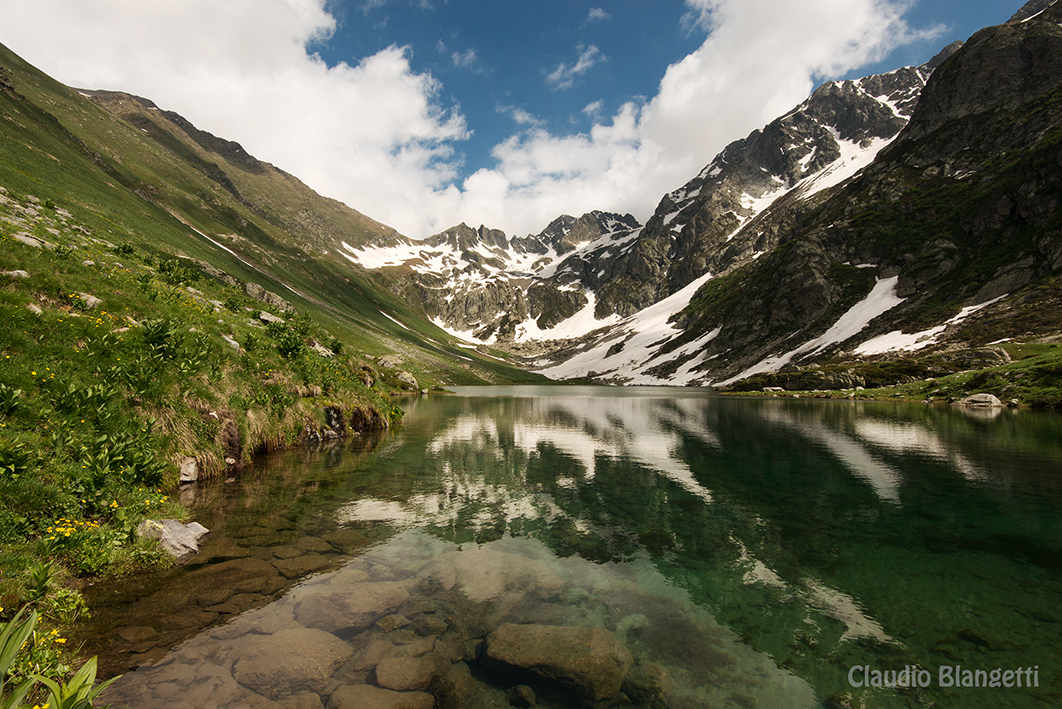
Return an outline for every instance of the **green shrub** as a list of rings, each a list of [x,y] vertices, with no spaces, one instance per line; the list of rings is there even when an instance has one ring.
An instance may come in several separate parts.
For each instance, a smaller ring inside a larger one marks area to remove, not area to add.
[[[9,675],[13,673],[17,659],[33,632],[39,615],[33,610],[26,619],[21,618],[26,608],[22,608],[9,622],[5,623],[0,635],[0,709],[16,709],[33,688],[35,680],[31,678],[24,679],[10,694],[5,694],[5,684]]]
[[[165,282],[171,285],[184,285],[194,283],[198,281],[201,275],[199,271],[195,268],[183,265],[178,259],[167,259],[160,262],[158,268],[158,272]]]
[[[283,323],[272,322],[267,324],[267,330],[276,342],[276,347],[281,356],[288,360],[293,360],[301,356],[305,348],[305,344],[301,335],[294,329]]]

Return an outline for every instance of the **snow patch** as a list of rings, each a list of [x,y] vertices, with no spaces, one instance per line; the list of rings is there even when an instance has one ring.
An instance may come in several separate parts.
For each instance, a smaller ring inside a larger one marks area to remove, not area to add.
[[[1005,294],[989,301],[964,308],[956,315],[941,325],[911,334],[905,334],[898,330],[870,339],[857,347],[854,351],[856,355],[871,355],[894,351],[914,351],[936,343],[938,337],[950,325],[958,324],[975,312],[997,302],[1010,294]]]
[[[591,291],[587,291],[588,303],[579,311],[551,328],[541,329],[534,318],[529,318],[517,326],[514,341],[519,342],[526,342],[530,340],[557,339],[567,339],[581,336],[591,331],[604,327],[615,324],[621,320],[621,316],[613,314],[603,319],[597,319],[594,314],[596,299],[595,294]]]
[[[431,322],[444,331],[456,338],[472,344],[472,346],[493,344],[496,340],[496,335],[493,334],[489,339],[485,340],[480,339],[474,336],[472,329],[466,330],[459,330],[448,326],[439,318],[432,318]]]
[[[873,319],[901,303],[905,299],[897,297],[895,292],[899,277],[894,276],[886,279],[878,279],[870,293],[861,301],[852,307],[845,313],[823,334],[782,355],[769,357],[756,364],[735,376],[720,382],[715,382],[715,386],[723,386],[756,374],[778,371],[796,357],[807,353],[816,354],[830,346],[844,341],[857,334]]]
[[[611,375],[624,379],[628,385],[661,384],[661,379],[643,371],[668,360],[653,360],[653,356],[662,343],[678,335],[681,331],[667,321],[674,315],[684,309],[698,289],[714,276],[710,273],[702,276],[674,294],[615,324],[613,332],[617,333],[592,348],[576,355],[562,363],[537,370],[541,374],[556,379],[566,379],[585,376],[592,371],[605,376]],[[668,385],[685,385],[694,378],[690,370],[694,366],[688,362],[682,372],[667,380]],[[698,340],[685,346],[683,352],[691,352],[707,343],[713,333],[709,333]],[[608,357],[608,349],[621,340],[625,343],[622,351]]]
[[[856,142],[844,140],[835,128],[827,127],[840,149],[841,157],[816,174],[798,183],[803,189],[803,197],[809,197],[824,190],[835,186],[855,175],[874,160],[879,152],[890,143],[892,139],[874,138],[867,147],[862,147]]]
[[[383,316],[395,323],[406,330],[411,330],[407,326],[393,317],[384,312],[380,311]]]

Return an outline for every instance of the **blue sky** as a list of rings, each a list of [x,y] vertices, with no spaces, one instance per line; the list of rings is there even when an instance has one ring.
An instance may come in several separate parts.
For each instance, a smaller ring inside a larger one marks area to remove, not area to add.
[[[429,72],[444,84],[444,98],[459,103],[474,135],[463,147],[465,176],[492,164],[491,149],[518,128],[512,118],[515,110],[540,121],[553,133],[588,131],[597,117],[612,115],[630,99],[653,97],[667,68],[699,48],[706,34],[689,22],[690,7],[680,0],[616,0],[611,2],[581,3],[568,0],[449,2],[410,2],[378,2],[346,3],[333,6],[338,23],[334,36],[314,48],[328,63],[352,62],[393,45],[411,47],[410,62],[416,71]],[[836,78],[855,78],[926,61],[950,41],[964,40],[981,27],[1006,21],[1019,6],[998,0],[922,0],[904,13],[909,26],[922,29],[939,28],[939,35],[900,46],[879,61]],[[585,56],[581,73],[550,78],[562,66],[574,69]],[[826,78],[816,77],[816,86]]]
[[[985,26],[1005,22],[1023,3],[980,0],[569,0],[221,0],[0,0],[0,41],[62,82],[79,87],[123,90],[145,96],[305,180],[310,186],[416,238],[462,222],[492,226],[519,235],[539,231],[557,215],[605,208],[647,218],[663,194],[688,181],[727,144],[789,110],[825,80],[862,76],[928,60],[938,49]]]

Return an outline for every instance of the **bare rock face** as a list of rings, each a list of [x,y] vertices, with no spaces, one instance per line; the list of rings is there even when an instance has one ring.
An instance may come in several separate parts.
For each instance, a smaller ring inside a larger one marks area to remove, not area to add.
[[[243,648],[234,668],[234,678],[241,684],[259,693],[276,699],[283,695],[303,691],[319,692],[338,667],[352,655],[352,648],[332,634],[323,631],[305,628],[295,628],[281,631],[273,635],[253,637]]]
[[[396,374],[396,378],[410,389],[415,390],[419,388],[419,385],[414,375],[406,371],[402,371]]]
[[[249,282],[244,284],[244,290],[245,294],[254,299],[272,306],[286,312],[294,312],[293,306],[282,298],[259,285],[254,283]]]
[[[601,627],[578,627],[535,625],[519,625],[507,623],[500,626],[487,637],[484,664],[493,669],[530,674],[574,692],[588,706],[603,706],[616,695],[633,662],[633,657],[627,647],[611,632]]]

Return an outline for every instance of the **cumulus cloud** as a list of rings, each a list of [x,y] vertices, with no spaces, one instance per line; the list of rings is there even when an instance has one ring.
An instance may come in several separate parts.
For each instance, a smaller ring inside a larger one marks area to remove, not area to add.
[[[546,76],[547,84],[555,90],[561,90],[571,88],[576,78],[584,74],[596,64],[604,59],[598,47],[591,45],[587,47],[579,46],[580,55],[574,64],[560,63],[555,70]]]
[[[597,100],[589,104],[582,109],[582,112],[596,120],[600,117],[604,104],[602,100]]]
[[[601,8],[594,7],[590,9],[587,19],[587,22],[606,20],[611,19],[611,15]]]
[[[667,69],[655,96],[646,102],[629,101],[613,118],[600,121],[589,132],[577,135],[554,135],[540,128],[516,135],[495,148],[496,168],[478,173],[463,185],[460,203],[462,218],[472,224],[477,213],[495,219],[487,222],[521,233],[538,230],[552,218],[563,212],[578,215],[590,208],[630,212],[644,221],[664,194],[692,178],[728,143],[744,136],[800,103],[821,79],[842,75],[878,60],[901,44],[937,35],[941,28],[914,32],[901,18],[909,3],[884,0],[805,0],[797,4],[785,0],[686,0],[694,25],[708,35],[699,48]]]
[[[66,83],[85,88],[115,88],[146,96],[165,108],[178,111],[201,128],[240,142],[253,154],[298,176],[310,186],[410,235],[423,237],[459,222],[482,223],[517,234],[537,232],[560,213],[580,214],[591,209],[610,209],[647,217],[662,195],[696,174],[722,147],[801,102],[818,79],[839,75],[871,62],[898,45],[920,37],[903,22],[904,0],[686,0],[688,27],[706,37],[698,49],[666,70],[655,97],[627,102],[613,116],[601,116],[602,103],[591,102],[584,111],[595,123],[589,131],[572,135],[554,134],[527,112],[505,109],[516,120],[515,133],[493,148],[494,165],[459,180],[461,142],[470,136],[466,120],[435,78],[411,69],[409,48],[393,46],[369,56],[330,67],[313,52],[337,30],[327,0],[184,0],[175,3],[139,0],[0,0],[0,41]],[[572,64],[561,63],[546,79],[557,90],[567,88],[604,58],[596,46],[586,46]],[[453,55],[454,64],[475,61],[474,52]],[[606,19],[593,9],[588,19]]]
[[[165,108],[176,110],[204,130],[241,142],[249,152],[292,173],[316,189],[405,232],[418,234],[426,224],[414,207],[418,195],[446,188],[457,176],[458,159],[453,146],[468,137],[467,123],[456,106],[447,106],[440,97],[441,84],[428,74],[412,71],[409,48],[392,46],[352,64],[326,65],[311,49],[334,32],[337,20],[325,10],[326,0],[193,0],[168,3],[137,0],[52,0],[48,4],[0,0],[0,12],[5,18],[4,40],[12,49],[65,82],[84,88],[118,89],[146,96]]]

